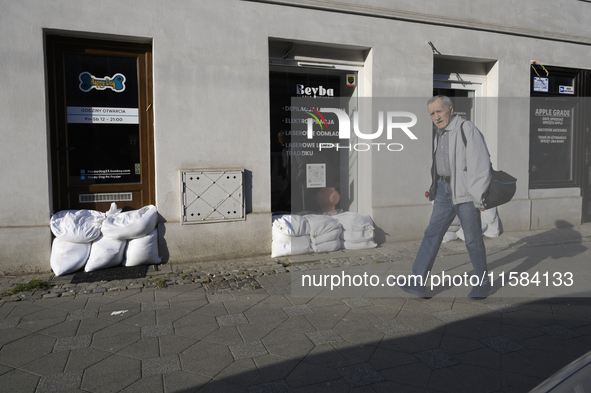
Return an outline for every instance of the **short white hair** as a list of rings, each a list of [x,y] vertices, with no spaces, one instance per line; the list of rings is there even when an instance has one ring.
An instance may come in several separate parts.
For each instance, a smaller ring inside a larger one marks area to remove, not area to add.
[[[438,95],[433,97],[429,100],[427,105],[429,105],[434,102],[438,99],[440,99],[442,102],[448,109],[452,107],[453,106],[453,102],[451,100],[448,96],[440,95]]]

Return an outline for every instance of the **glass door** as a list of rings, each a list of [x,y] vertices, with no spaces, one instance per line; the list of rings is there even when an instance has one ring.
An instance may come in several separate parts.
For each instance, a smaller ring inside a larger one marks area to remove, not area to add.
[[[445,74],[443,75],[434,75],[434,86],[433,95],[444,95],[450,97],[454,105],[454,112],[472,122],[484,133],[484,116],[485,106],[484,101],[485,82],[485,78],[481,77],[456,74]]]
[[[135,209],[154,203],[153,174],[153,145],[151,117],[151,87],[150,56],[149,47],[133,46],[128,47],[122,44],[48,37],[48,67],[51,72],[49,86],[52,110],[52,132],[54,171],[54,210],[71,209],[93,209],[105,211],[113,201],[123,209]]]

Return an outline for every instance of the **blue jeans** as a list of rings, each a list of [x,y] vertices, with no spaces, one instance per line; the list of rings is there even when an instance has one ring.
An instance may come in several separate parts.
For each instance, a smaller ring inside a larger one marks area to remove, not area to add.
[[[426,286],[427,273],[431,271],[433,265],[444,236],[457,214],[465,236],[465,242],[474,270],[473,274],[478,276],[481,281],[484,276],[483,285],[488,285],[489,281],[487,276],[486,251],[484,245],[481,223],[480,211],[471,202],[453,205],[450,184],[439,179],[433,210],[429,224],[425,231],[424,236],[412,268],[413,274],[422,277],[422,284]],[[417,285],[421,285],[417,280]]]

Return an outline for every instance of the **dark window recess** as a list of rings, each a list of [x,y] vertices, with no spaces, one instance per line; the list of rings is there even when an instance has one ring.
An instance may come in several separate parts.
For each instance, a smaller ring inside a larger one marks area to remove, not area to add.
[[[531,99],[530,104],[530,137],[529,160],[529,189],[578,187],[582,184],[587,183],[587,179],[583,179],[582,157],[583,153],[581,148],[585,134],[584,129],[585,101],[581,98],[589,94],[583,83],[583,71],[556,67],[532,65],[530,84]]]

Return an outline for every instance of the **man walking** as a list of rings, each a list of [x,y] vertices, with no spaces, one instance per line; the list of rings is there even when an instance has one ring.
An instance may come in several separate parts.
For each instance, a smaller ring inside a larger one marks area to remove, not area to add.
[[[454,114],[452,102],[447,96],[436,96],[429,100],[427,107],[432,120],[437,129],[431,174],[432,182],[427,198],[434,203],[432,215],[412,268],[413,275],[422,279],[416,279],[405,286],[400,286],[404,291],[419,297],[425,297],[426,283],[444,236],[455,217],[459,217],[465,236],[466,246],[474,269],[474,273],[479,279],[479,285],[474,286],[468,297],[472,299],[484,299],[493,292],[487,274],[486,255],[481,226],[480,211],[484,210],[483,201],[484,195],[491,181],[490,156],[483,136],[473,123]]]

